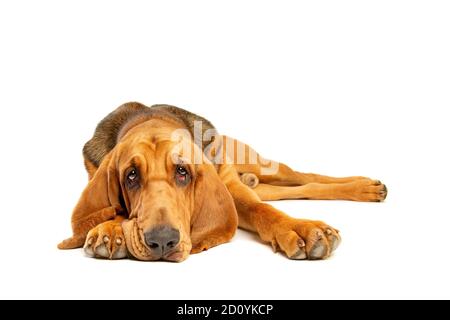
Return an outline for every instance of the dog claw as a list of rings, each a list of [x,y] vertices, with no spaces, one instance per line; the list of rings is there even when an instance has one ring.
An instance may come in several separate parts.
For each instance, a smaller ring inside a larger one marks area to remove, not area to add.
[[[108,236],[104,236],[103,238],[103,242],[106,243],[108,243],[110,240]]]
[[[305,247],[306,245],[304,241],[302,240],[304,239],[299,239],[298,242],[298,246],[301,248]]]

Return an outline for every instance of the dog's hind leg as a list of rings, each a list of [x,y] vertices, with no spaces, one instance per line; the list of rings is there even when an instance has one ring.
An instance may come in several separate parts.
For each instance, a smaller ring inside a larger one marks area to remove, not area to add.
[[[346,200],[368,202],[379,202],[385,200],[387,193],[387,187],[380,182],[381,181],[366,179],[346,183],[338,184],[328,184],[312,183],[301,186],[277,186],[265,184],[260,184],[253,189],[262,201],[271,201],[289,199],[333,200]]]
[[[264,158],[252,148],[248,145],[240,141],[226,136],[222,136],[222,144],[224,152],[217,158],[222,163],[233,164],[238,173],[241,175],[241,181],[252,188],[256,187],[260,183],[281,186],[299,186],[311,183],[330,184],[344,184],[361,180],[367,180],[368,178],[359,176],[345,177],[339,178],[309,173],[301,173],[291,168],[285,164],[270,160]]]
[[[362,180],[368,180],[369,178],[360,176],[348,177],[343,177],[339,178],[315,174],[309,173],[302,173],[295,171],[288,166],[282,163],[278,163],[278,170],[272,174],[262,174],[264,167],[260,165],[245,165],[239,164],[235,166],[238,172],[240,173],[242,182],[252,188],[256,187],[260,183],[268,184],[278,186],[299,186],[311,183],[330,184],[344,184]]]

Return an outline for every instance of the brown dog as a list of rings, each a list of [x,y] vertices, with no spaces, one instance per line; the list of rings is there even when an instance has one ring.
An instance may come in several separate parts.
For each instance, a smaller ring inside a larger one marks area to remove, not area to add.
[[[219,135],[210,122],[203,118],[179,108],[165,105],[157,105],[150,108],[138,103],[127,103],[117,109],[100,122],[93,137],[85,146],[83,151],[89,182],[72,214],[73,236],[59,244],[60,250],[83,247],[89,256],[101,258],[120,259],[129,256],[148,261],[163,260],[180,262],[186,259],[190,253],[197,253],[229,241],[238,227],[258,233],[262,240],[271,244],[275,250],[282,250],[290,259],[326,259],[338,246],[341,240],[338,230],[320,221],[301,220],[292,218],[262,201],[286,199],[338,199],[360,201],[381,201],[386,198],[387,189],[381,182],[362,177],[335,178],[296,172],[285,165],[263,159],[247,145],[224,136]]]

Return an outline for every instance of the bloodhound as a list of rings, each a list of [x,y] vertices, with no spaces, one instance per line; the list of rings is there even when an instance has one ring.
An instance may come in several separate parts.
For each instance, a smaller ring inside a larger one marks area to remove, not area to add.
[[[119,107],[99,123],[93,137],[85,146],[83,151],[89,182],[72,214],[73,236],[58,245],[61,250],[83,247],[87,255],[95,258],[119,259],[128,257],[146,261],[163,260],[177,262],[184,261],[188,256],[230,241],[238,227],[257,233],[264,242],[270,243],[275,251],[282,251],[289,259],[304,260],[314,260],[328,258],[342,241],[337,230],[323,222],[292,218],[263,201],[287,199],[336,199],[360,201],[384,201],[388,190],[380,181],[362,177],[335,178],[314,174],[300,173],[283,164],[263,159],[247,145],[228,137],[220,135],[209,121],[185,110],[167,105],[158,105],[147,107],[139,103],[128,103]]]

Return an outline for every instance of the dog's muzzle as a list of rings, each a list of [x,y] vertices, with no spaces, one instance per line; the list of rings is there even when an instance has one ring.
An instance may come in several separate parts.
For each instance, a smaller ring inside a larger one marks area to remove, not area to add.
[[[139,260],[146,261],[153,261],[162,260],[176,262],[184,261],[189,256],[189,251],[183,249],[184,246],[180,242],[180,232],[177,230],[166,225],[157,226],[145,232],[140,228],[135,220],[128,220],[122,224],[128,251],[130,255]]]

